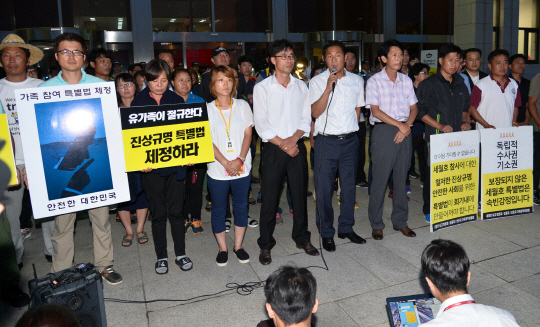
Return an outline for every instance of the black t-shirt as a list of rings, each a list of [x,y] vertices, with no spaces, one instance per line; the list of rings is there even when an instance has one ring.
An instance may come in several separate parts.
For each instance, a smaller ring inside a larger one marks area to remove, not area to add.
[[[516,82],[518,82],[520,94],[521,96],[521,104],[522,104],[518,109],[518,113],[517,122],[520,123],[524,121],[525,121],[526,117],[527,106],[526,106],[528,102],[528,97],[530,86],[531,81],[527,79],[522,77],[521,79],[521,83],[519,83],[516,79]],[[511,75],[509,77],[513,79]]]

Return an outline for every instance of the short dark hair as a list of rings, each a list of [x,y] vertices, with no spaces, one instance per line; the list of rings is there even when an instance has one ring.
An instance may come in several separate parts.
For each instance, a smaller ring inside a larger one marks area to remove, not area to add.
[[[91,62],[96,62],[96,59],[102,57],[107,58],[111,60],[111,63],[114,59],[114,57],[111,52],[103,48],[95,48],[91,50],[88,56],[88,61]]]
[[[154,59],[150,61],[149,61],[147,65],[145,66],[144,75],[147,82],[150,82],[156,80],[163,73],[161,72],[165,72],[168,79],[170,82],[170,77],[171,73],[169,65],[163,60],[159,59]]]
[[[516,59],[521,58],[522,58],[526,63],[527,59],[523,54],[515,54],[511,56],[508,60],[509,64],[512,64]]]
[[[386,41],[379,47],[377,56],[380,57],[386,57],[388,60],[388,54],[390,51],[391,47],[397,47],[401,50],[403,51],[403,47],[401,43],[398,41],[394,39],[390,39]]]
[[[178,68],[174,70],[171,75],[171,80],[174,80],[178,74],[183,73],[187,73],[190,77],[191,79],[192,75],[191,73],[188,69],[182,68]]]
[[[145,68],[139,63],[132,63],[134,64],[130,64],[128,67],[128,71],[134,71],[135,67],[138,66],[142,69],[141,70]]]
[[[167,49],[163,50],[158,51],[156,58],[159,58],[159,55],[162,54],[170,54],[174,59],[174,55],[172,51]]]
[[[503,49],[495,49],[497,50],[493,50],[488,56],[488,61],[490,64],[492,60],[496,57],[500,55],[505,55],[508,61],[509,55],[509,54],[507,50]]]
[[[72,42],[76,42],[80,43],[83,52],[85,55],[87,51],[86,42],[80,35],[73,33],[67,32],[58,36],[54,41],[54,53],[57,53],[59,50],[59,44],[64,41]]]
[[[294,50],[294,46],[289,40],[285,39],[281,39],[275,41],[270,44],[269,55],[271,57],[275,57],[278,53],[288,49]]]
[[[135,80],[136,80],[139,75],[143,77],[144,79],[145,77],[144,70],[140,70],[142,71],[138,71],[133,75],[135,76],[133,76]]]
[[[325,67],[325,65],[323,64],[317,64],[313,66],[310,73],[310,78],[311,80],[314,76],[315,71],[319,69],[324,69]]]
[[[346,51],[346,48],[344,44],[340,41],[328,41],[323,47],[322,51],[323,57],[326,55],[326,52],[328,48],[336,46],[340,47],[344,55],[345,55]]]
[[[356,58],[356,50],[355,52],[352,48],[348,47],[345,49],[345,50],[344,54],[351,53],[355,55]]]
[[[438,58],[440,59],[444,59],[448,54],[453,53],[457,53],[459,57],[462,53],[462,51],[460,47],[452,43],[448,43],[450,44],[447,44],[442,47],[441,48],[438,53]]]
[[[317,283],[310,271],[305,268],[298,268],[290,266],[282,266],[271,274],[266,281],[264,290],[267,304],[269,303],[280,319],[284,321],[286,325],[296,324],[306,320],[310,316],[316,301],[316,295]]]
[[[421,261],[422,271],[425,277],[429,278],[437,288],[443,295],[453,292],[460,291],[467,291],[468,274],[470,266],[469,260],[463,247],[455,242],[448,240],[438,239],[432,241],[424,250],[421,257]]]
[[[469,48],[464,51],[464,58],[466,58],[468,53],[472,53],[474,52],[479,53],[480,57],[482,56],[482,51],[480,49],[476,48]]]
[[[17,322],[16,327],[26,327],[47,326],[70,327],[80,327],[79,319],[77,317],[74,312],[64,305],[56,304],[44,304],[32,308],[23,315]]]
[[[252,66],[254,65],[254,61],[251,57],[244,55],[243,55],[238,58],[238,65],[240,65],[244,62],[248,62],[252,64]]]
[[[135,77],[128,73],[121,73],[117,75],[116,76],[114,80],[114,81],[117,92],[117,99],[119,107],[122,103],[123,103],[120,95],[118,91],[118,83],[121,78],[124,82],[132,82],[135,86],[135,91],[134,96],[137,96],[139,92],[140,91]]]
[[[429,65],[419,62],[421,63],[415,63],[409,70],[408,75],[413,81],[414,83],[415,79],[415,76],[418,76],[423,69],[427,69],[427,70],[429,74],[430,67]]]

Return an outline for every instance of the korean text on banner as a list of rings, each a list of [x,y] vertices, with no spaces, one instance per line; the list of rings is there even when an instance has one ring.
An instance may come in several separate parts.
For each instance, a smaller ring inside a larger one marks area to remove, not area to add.
[[[5,141],[3,148],[0,149],[0,160],[6,163],[11,173],[11,177],[8,185],[17,185],[19,182],[17,178],[16,168],[15,163],[10,131],[8,125],[6,114],[0,114],[0,140]],[[20,148],[19,151],[23,151]]]
[[[481,161],[482,181],[482,219],[489,219],[498,218],[529,213],[533,213],[533,126],[524,126],[499,129],[481,129],[481,145],[482,157]]]
[[[127,171],[137,171],[149,168],[163,168],[189,164],[204,163],[214,161],[214,156],[206,103],[192,103],[188,104],[176,104],[155,106],[126,107],[120,108],[125,157],[125,163]]]
[[[34,217],[42,218],[106,206],[130,200],[129,186],[125,169],[120,120],[114,83],[110,82],[82,84],[25,89],[15,91],[19,116],[21,135]]]
[[[479,131],[460,132],[431,135],[430,140],[431,193],[430,197],[431,201],[431,231],[433,231],[463,223],[477,220],[479,167]]]

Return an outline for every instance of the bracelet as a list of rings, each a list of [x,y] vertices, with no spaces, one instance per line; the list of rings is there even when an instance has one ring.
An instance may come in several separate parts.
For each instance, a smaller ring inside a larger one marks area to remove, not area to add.
[[[244,157],[245,158],[239,157],[237,158],[239,158],[243,161],[241,162],[245,162],[246,158]]]
[[[243,167],[244,162],[238,157],[236,159],[240,162]]]

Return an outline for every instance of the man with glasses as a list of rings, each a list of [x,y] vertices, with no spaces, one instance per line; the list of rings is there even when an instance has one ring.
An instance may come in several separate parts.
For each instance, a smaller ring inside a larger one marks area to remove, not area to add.
[[[88,75],[82,70],[86,57],[86,43],[82,37],[73,33],[63,33],[56,38],[54,42],[55,57],[62,69],[57,76],[42,84],[43,87],[82,84],[99,83],[104,81],[100,78]],[[115,285],[122,282],[122,276],[112,268],[113,262],[113,248],[108,206],[87,210],[91,222],[94,235],[94,265],[108,283]],[[57,272],[68,268],[72,266],[74,254],[74,243],[73,238],[76,213],[70,213],[56,217],[53,236],[53,265],[50,272]]]
[[[211,60],[215,67],[220,65],[229,66],[230,62],[230,56],[227,49],[223,46],[219,46],[214,49],[212,53],[212,57]],[[211,71],[209,74],[203,74],[202,76],[200,89],[199,96],[203,98],[207,103],[211,102],[215,99],[210,92]]]
[[[341,189],[340,198],[340,214],[338,220],[338,237],[342,239],[347,238],[353,243],[362,244],[367,242],[353,231],[356,190],[356,179],[358,166],[359,148],[359,141],[357,134],[361,112],[361,107],[365,105],[363,81],[361,77],[345,70],[345,47],[341,41],[330,41],[323,48],[324,61],[327,68],[324,72],[314,77],[310,82],[309,92],[311,105],[311,114],[316,119],[314,131],[315,141],[315,162],[314,173],[317,211],[316,220],[322,238],[323,246],[326,251],[332,252],[336,250],[334,239],[335,229],[333,225],[334,221],[334,213],[332,205],[332,196],[336,175],[338,171]]]
[[[308,182],[307,151],[302,137],[310,135],[311,114],[307,85],[291,75],[295,63],[293,44],[284,39],[273,42],[270,48],[271,60],[276,68],[275,74],[255,85],[254,94],[254,118],[255,126],[262,140],[265,144],[261,157],[262,167],[262,174],[265,178],[262,184],[262,192],[264,199],[261,206],[260,221],[260,236],[257,242],[261,250],[259,260],[261,264],[266,265],[272,263],[271,250],[276,244],[273,234],[276,223],[276,213],[285,176],[287,177],[291,194],[294,215],[292,237],[296,244],[297,248],[303,249],[308,255],[315,256],[319,255],[318,250],[311,244],[310,239],[311,234],[308,230],[307,203],[306,195]]]

